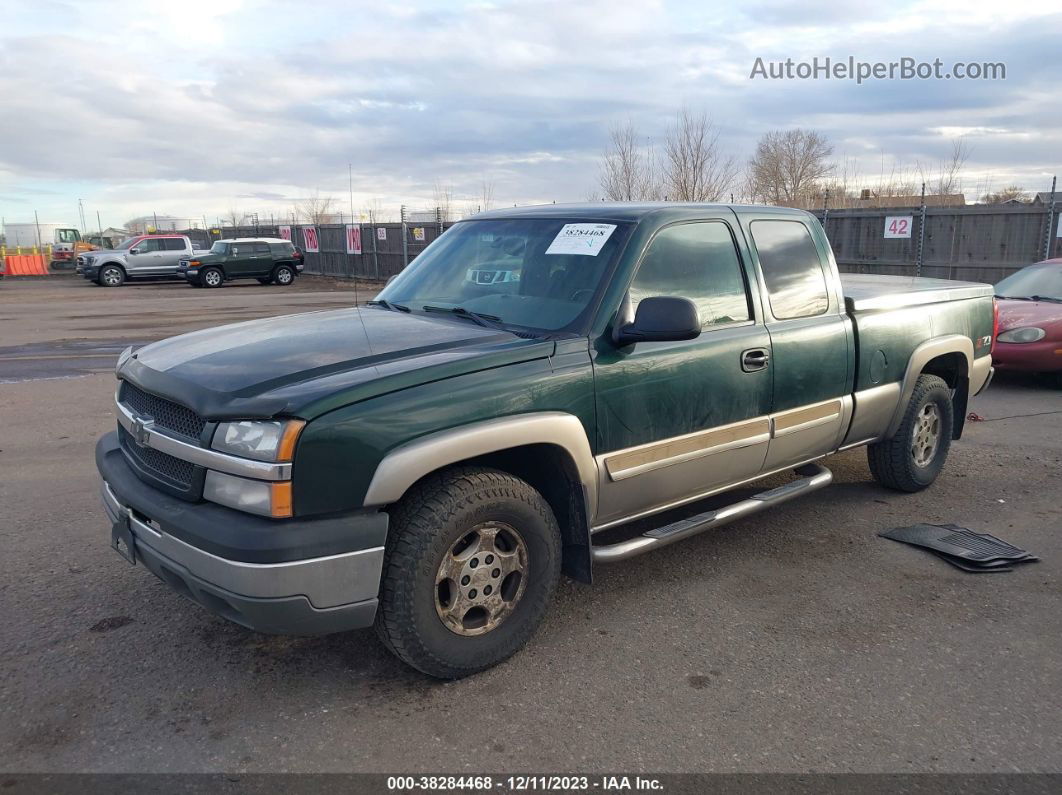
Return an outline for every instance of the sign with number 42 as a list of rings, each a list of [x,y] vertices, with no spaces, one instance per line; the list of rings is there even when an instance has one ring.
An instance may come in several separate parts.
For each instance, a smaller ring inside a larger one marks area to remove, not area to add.
[[[912,234],[913,216],[885,216],[884,239],[897,238],[911,238]]]

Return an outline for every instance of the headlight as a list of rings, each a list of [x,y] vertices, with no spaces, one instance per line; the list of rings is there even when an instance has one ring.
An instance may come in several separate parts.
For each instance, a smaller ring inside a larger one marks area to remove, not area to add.
[[[207,500],[239,510],[273,518],[287,518],[292,516],[292,481],[268,482],[242,478],[211,470],[206,473],[203,495]]]
[[[242,421],[221,423],[215,432],[212,444],[213,449],[256,460],[274,462],[287,462],[292,460],[296,441],[306,422],[299,420],[288,420],[286,421]]]
[[[129,360],[133,353],[134,347],[131,345],[126,348],[119,356],[116,363],[115,370],[116,376],[124,364]]]
[[[1007,343],[1029,343],[1038,341],[1042,339],[1046,336],[1045,330],[1037,327],[1025,327],[1021,328],[1011,329],[1001,333],[997,337],[997,341]]]

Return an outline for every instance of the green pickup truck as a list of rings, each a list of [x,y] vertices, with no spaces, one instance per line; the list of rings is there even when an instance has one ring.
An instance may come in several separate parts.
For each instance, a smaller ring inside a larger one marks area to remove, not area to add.
[[[963,428],[968,398],[989,384],[995,319],[991,286],[886,276],[840,276],[820,223],[805,211],[755,206],[596,203],[512,209],[480,214],[447,230],[367,306],[260,320],[186,334],[123,353],[117,364],[117,429],[100,440],[95,454],[114,547],[129,561],[142,564],[180,593],[225,618],[264,633],[323,634],[375,625],[384,645],[407,663],[435,677],[458,678],[496,664],[522,647],[540,623],[560,573],[589,584],[593,565],[631,558],[824,487],[832,480],[822,461],[836,452],[867,444],[871,474],[886,487],[911,492],[930,486]],[[706,511],[693,505],[654,524],[647,518],[785,471],[790,481]]]

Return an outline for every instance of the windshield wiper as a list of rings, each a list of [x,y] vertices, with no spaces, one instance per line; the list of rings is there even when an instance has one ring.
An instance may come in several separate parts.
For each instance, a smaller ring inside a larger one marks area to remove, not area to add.
[[[409,307],[401,304],[393,303],[383,299],[376,299],[366,302],[366,305],[376,305],[392,311],[401,311],[407,313],[411,311]]]
[[[1031,300],[1038,301],[1058,302],[1062,302],[1062,298],[1048,296],[1036,295],[1031,296]]]
[[[430,305],[426,305],[422,308],[427,312],[446,312],[458,315],[469,319],[481,326],[508,331],[501,322],[501,318],[496,316],[490,315],[480,314],[459,306],[449,308]]]
[[[1022,300],[1029,301],[1034,300],[1033,298],[1024,296],[1010,296],[996,295],[995,298],[1006,300]]]

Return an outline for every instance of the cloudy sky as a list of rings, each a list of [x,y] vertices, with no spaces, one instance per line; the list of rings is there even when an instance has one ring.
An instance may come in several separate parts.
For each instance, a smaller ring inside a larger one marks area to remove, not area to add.
[[[823,0],[803,6],[767,0],[725,4],[689,2],[468,2],[429,0],[394,3],[234,0],[73,2],[0,0],[0,214],[9,221],[42,220],[77,223],[79,198],[93,227],[99,209],[105,227],[148,212],[214,219],[232,209],[282,214],[308,194],[334,195],[348,207],[348,163],[352,164],[355,213],[376,199],[386,207],[432,205],[434,184],[451,186],[458,208],[476,203],[483,182],[492,183],[497,204],[581,200],[596,188],[598,163],[610,125],[630,120],[646,138],[660,138],[677,107],[706,109],[721,131],[720,144],[743,163],[766,130],[797,126],[822,130],[858,177],[872,182],[884,170],[937,162],[949,152],[953,136],[965,134],[972,150],[963,179],[967,195],[1013,183],[1044,191],[1062,164],[1062,18],[1057,1],[946,0],[866,4],[845,0]],[[805,60],[816,56],[867,61],[926,60],[1006,63],[1007,80],[770,81],[748,77],[756,58]]]

